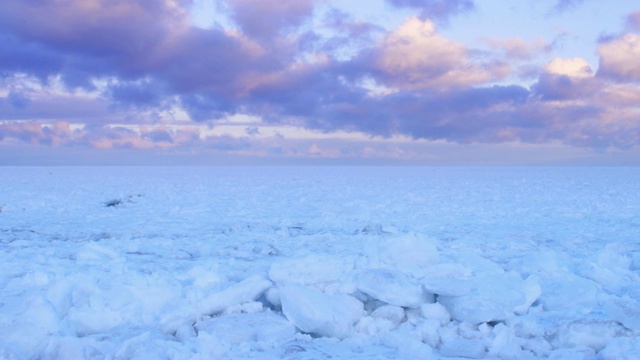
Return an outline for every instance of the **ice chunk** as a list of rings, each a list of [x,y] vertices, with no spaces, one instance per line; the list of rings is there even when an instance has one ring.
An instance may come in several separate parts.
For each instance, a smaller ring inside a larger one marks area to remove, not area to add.
[[[199,264],[191,268],[183,274],[179,274],[173,275],[177,280],[188,281],[198,288],[207,289],[215,288],[223,284],[226,279],[225,277],[221,275],[221,271],[216,263],[209,263],[205,264]]]
[[[594,359],[596,353],[594,349],[588,347],[580,346],[578,347],[557,349],[550,352],[547,359],[552,360],[585,360]],[[620,359],[619,357],[615,359]]]
[[[531,282],[525,281],[517,274],[511,273],[506,273],[501,275],[494,275],[468,280],[471,291],[463,296],[439,296],[438,300],[449,312],[453,319],[477,324],[485,322],[505,320],[513,316],[515,312],[523,313],[535,300],[535,295],[539,292],[534,289],[536,283],[532,280]]]
[[[543,304],[544,309],[548,311],[563,310],[572,310],[584,307],[595,307],[598,303],[598,294],[600,291],[598,287],[594,282],[575,275],[567,273],[568,274],[559,274],[555,276],[547,276],[540,279],[542,292],[538,301]]]
[[[610,292],[617,293],[624,293],[629,284],[634,284],[632,286],[638,288],[635,284],[638,281],[638,275],[631,269],[633,264],[633,258],[629,255],[629,249],[624,248],[622,245],[608,244],[605,248],[593,255],[585,259],[578,267],[576,273],[599,284],[605,289]]]
[[[601,350],[613,339],[625,333],[625,329],[616,321],[596,319],[580,319],[571,321],[558,327],[551,341],[552,345],[556,348],[589,347],[597,351]]]
[[[67,316],[67,320],[73,327],[77,336],[84,336],[94,334],[107,332],[119,325],[123,323],[125,319],[119,309],[114,309],[102,302],[97,301],[93,304],[76,307],[71,308]]]
[[[210,295],[201,302],[200,307],[200,314],[215,314],[221,312],[231,306],[253,301],[257,299],[263,293],[272,286],[272,282],[259,276],[253,276],[214,294]]]
[[[557,252],[549,250],[545,250],[541,251],[533,252],[526,254],[520,258],[512,260],[507,264],[507,269],[510,270],[517,271],[524,275],[537,274],[545,275],[550,274],[556,274],[568,271],[565,264],[569,259],[560,259]]]
[[[373,269],[362,272],[358,275],[355,281],[359,290],[374,298],[392,305],[417,308],[423,303],[433,301],[423,290],[421,285],[411,278],[403,273],[397,271],[381,269]]]
[[[417,275],[422,274],[425,268],[439,261],[440,256],[436,245],[438,241],[416,234],[402,234],[404,235],[390,237],[380,242],[374,252],[370,257],[381,266],[392,267]]]
[[[636,331],[640,331],[640,302],[629,298],[615,298],[608,301],[605,309],[611,318],[619,322],[629,329]]]
[[[297,285],[288,285],[280,288],[280,297],[284,314],[296,327],[305,332],[328,337],[345,338],[352,332],[353,324],[364,314],[363,305],[359,300],[347,295],[329,295],[314,289]]]
[[[526,278],[523,284],[522,289],[524,293],[525,299],[524,303],[521,304],[513,309],[514,312],[519,315],[525,314],[533,303],[539,298],[542,292],[540,281],[538,275],[531,275],[527,278]]]
[[[232,344],[248,343],[253,342],[260,342],[273,345],[285,342],[294,338],[295,334],[295,327],[284,317],[270,311],[247,314],[234,314],[215,317],[196,323],[195,327],[199,334],[205,332]]]
[[[85,343],[82,338],[80,338],[69,336],[59,337],[50,339],[43,352],[42,359],[56,359],[63,360],[86,359],[99,359],[104,357],[101,351],[90,345]],[[1,352],[0,354],[0,358],[3,358]]]
[[[422,359],[427,360],[440,358],[435,356],[433,349],[427,344],[422,342],[422,335],[421,331],[407,327],[400,326],[397,330],[381,334],[380,338],[383,344],[389,347],[397,349],[401,359]]]
[[[434,348],[439,346],[441,340],[439,332],[442,327],[439,321],[434,319],[427,319],[419,323],[415,328],[421,332],[422,339],[421,340],[425,343]]]
[[[450,322],[451,318],[450,315],[445,307],[439,303],[434,303],[430,304],[422,304],[420,307],[420,315],[426,319],[434,319],[438,321],[440,325],[445,325]]]
[[[367,335],[371,336],[376,335],[382,332],[387,332],[395,328],[397,325],[386,319],[382,318],[377,318],[370,316],[363,316],[355,325],[355,329],[358,333]]]
[[[473,282],[467,279],[463,279],[443,277],[427,277],[421,280],[423,287],[427,292],[441,296],[461,296],[469,294],[472,290],[473,286]]]
[[[343,258],[329,255],[309,255],[304,257],[290,259],[273,264],[269,271],[269,278],[279,285],[291,284],[306,285],[334,282],[338,281],[347,273],[353,269],[353,263]]]
[[[273,306],[277,308],[281,308],[281,303],[280,298],[279,291],[277,287],[272,287],[265,291],[264,295],[266,300]]]
[[[613,339],[607,343],[607,345],[598,355],[604,360],[637,360],[640,353],[640,343],[637,338],[633,337],[629,338],[623,338],[622,337]]]
[[[439,350],[441,355],[448,357],[459,357],[475,359],[479,359],[484,358],[486,354],[484,344],[480,341],[460,338],[453,341],[446,342],[441,345]]]
[[[405,312],[403,308],[398,306],[388,305],[384,305],[379,307],[370,314],[374,318],[378,318],[385,319],[396,325],[400,324],[405,318]]]
[[[502,359],[517,359],[528,358],[522,351],[521,342],[516,337],[512,329],[501,323],[500,323],[491,329],[485,324],[482,325],[487,326],[488,331],[493,334],[493,338],[488,348],[488,354]]]
[[[241,304],[231,306],[224,310],[223,314],[231,314],[246,313],[244,314],[257,313],[264,311],[264,306],[262,302],[257,301],[254,301]]]
[[[462,250],[455,253],[454,263],[455,262],[462,264],[467,268],[472,270],[474,276],[498,275],[503,274],[505,271],[501,266],[494,262],[469,250]]]
[[[2,352],[1,348],[5,347],[13,352],[20,353],[24,352],[26,353],[35,351],[50,335],[58,333],[63,329],[61,320],[52,305],[47,302],[42,296],[36,295],[25,295],[21,298],[4,295],[0,301],[0,344],[0,356]],[[32,358],[35,353],[25,358]]]
[[[629,268],[634,271],[640,271],[640,252],[635,252],[631,254],[631,262]]]
[[[115,251],[106,247],[93,242],[89,242],[78,250],[75,256],[77,261],[88,262],[98,262],[102,261],[115,260],[121,256]]]

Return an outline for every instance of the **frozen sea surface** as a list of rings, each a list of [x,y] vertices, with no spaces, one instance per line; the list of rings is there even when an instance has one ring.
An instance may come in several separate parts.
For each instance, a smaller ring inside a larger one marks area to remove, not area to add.
[[[418,168],[282,167],[230,168],[78,167],[22,168],[2,167],[0,201],[0,359],[508,359],[640,359],[640,168]]]

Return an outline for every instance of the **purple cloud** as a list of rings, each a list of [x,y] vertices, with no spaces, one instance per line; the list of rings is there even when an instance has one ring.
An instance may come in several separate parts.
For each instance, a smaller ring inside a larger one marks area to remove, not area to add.
[[[627,26],[630,30],[640,32],[640,10],[627,15]]]
[[[115,75],[126,77],[139,77],[161,56],[162,45],[167,43],[172,35],[188,26],[188,18],[184,11],[170,6],[164,2],[142,1],[97,1],[88,6],[83,1],[75,0],[66,2],[64,7],[58,1],[42,0],[36,3],[29,1],[6,0],[0,4],[0,31],[14,43],[8,50],[11,54],[16,48],[20,55],[19,64],[29,64],[28,70],[36,74],[48,75],[62,73],[66,78],[68,84],[86,86],[90,78],[98,76]]]
[[[232,10],[233,19],[237,22],[244,34],[252,38],[258,39],[263,42],[269,42],[277,39],[281,32],[294,29],[303,23],[312,13],[314,4],[318,0],[228,0],[228,3]]]
[[[475,9],[474,0],[387,0],[387,2],[394,6],[401,8],[413,8],[421,10],[421,18],[441,21],[445,21],[450,17],[462,13],[471,11]]]
[[[127,82],[118,82],[110,85],[107,89],[107,95],[111,100],[115,106],[127,108],[130,107],[143,108],[161,108],[165,107],[167,91],[164,84],[157,81],[145,80],[147,81]]]
[[[595,93],[600,85],[597,81],[590,79],[573,78],[566,75],[558,74],[542,73],[537,83],[533,85],[533,90],[536,95],[540,96],[542,100],[548,101],[567,100],[589,97],[591,94]]]
[[[151,141],[155,143],[167,143],[169,144],[174,142],[173,137],[173,136],[169,131],[165,130],[152,130],[142,134],[141,137],[142,139],[146,139]]]
[[[24,93],[18,92],[10,92],[5,99],[9,105],[16,109],[23,109],[27,107],[31,101]]]
[[[555,7],[554,5],[554,10],[558,12],[566,11],[567,10],[581,5],[588,0],[557,0]]]
[[[468,48],[441,35],[430,18],[440,20],[474,8],[472,0],[443,1],[387,0],[394,6],[420,9],[423,16],[410,18],[396,30],[386,33],[378,26],[354,20],[339,11],[330,12],[323,22],[339,35],[328,39],[319,32],[300,30],[313,13],[315,0],[262,1],[254,0],[232,0],[228,2],[238,31],[216,27],[208,29],[192,27],[186,7],[189,1],[97,0],[91,3],[98,8],[90,11],[83,0],[68,0],[63,8],[55,0],[7,0],[0,2],[0,61],[5,83],[18,73],[36,78],[45,89],[59,78],[68,92],[44,99],[30,96],[29,91],[11,90],[0,102],[3,121],[39,119],[43,122],[0,123],[0,137],[11,137],[27,143],[84,145],[99,148],[136,148],[203,146],[236,152],[252,147],[249,137],[236,138],[229,136],[205,137],[201,133],[158,128],[134,130],[109,124],[114,117],[121,121],[136,110],[159,111],[177,107],[185,111],[193,121],[212,121],[235,113],[255,115],[272,124],[289,124],[322,131],[346,130],[387,137],[400,134],[415,138],[465,143],[517,141],[533,142],[558,141],[584,146],[629,146],[638,136],[636,113],[632,111],[638,91],[640,38],[632,32],[602,41],[599,46],[600,64],[596,77],[583,59],[554,60],[545,67],[529,71],[533,86],[503,85],[512,71],[507,64],[494,60],[483,61],[473,57]],[[547,43],[508,39],[494,44],[512,58],[527,59],[548,48]],[[103,98],[87,100],[73,95],[77,89],[99,92]],[[332,51],[347,48],[354,53],[350,56],[335,56]],[[638,26],[636,12],[628,17],[629,27]],[[581,1],[559,1],[563,7],[575,5]],[[250,128],[247,135],[259,134]]]

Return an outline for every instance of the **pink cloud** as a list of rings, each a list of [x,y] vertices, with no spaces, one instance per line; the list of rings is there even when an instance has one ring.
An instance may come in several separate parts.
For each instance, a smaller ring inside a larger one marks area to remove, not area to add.
[[[615,79],[622,82],[629,81],[640,81],[640,35],[632,33],[627,33],[600,44],[598,48],[598,53],[600,57],[600,64],[598,74],[602,76]]]
[[[205,148],[232,152],[246,149],[251,147],[248,136],[238,137],[227,135],[204,135],[200,129],[187,127],[169,128],[161,125],[155,126],[73,126],[64,120],[51,123],[45,123],[38,121],[0,122],[0,144],[13,142],[45,145],[55,147],[72,146],[104,150],[109,149],[125,149],[138,150],[161,149],[188,149]]]
[[[467,49],[463,46],[438,34],[435,24],[428,20],[422,20],[416,17],[411,17],[395,31],[387,35],[377,52],[377,56],[374,67],[385,75],[385,82],[389,85],[403,89],[414,89],[455,86],[461,86],[477,84],[495,79],[504,76],[509,70],[498,64],[490,66],[474,63],[469,60]]]

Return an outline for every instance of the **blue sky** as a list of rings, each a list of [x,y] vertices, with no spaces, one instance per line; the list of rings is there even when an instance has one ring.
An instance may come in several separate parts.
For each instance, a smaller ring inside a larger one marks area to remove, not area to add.
[[[36,2],[5,0],[0,5],[0,164],[373,164],[470,165],[640,165],[640,6],[629,1],[563,0],[526,1],[474,0],[272,0],[43,0]]]

